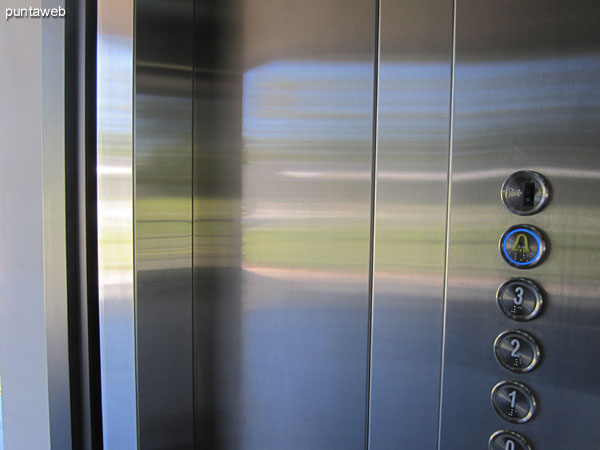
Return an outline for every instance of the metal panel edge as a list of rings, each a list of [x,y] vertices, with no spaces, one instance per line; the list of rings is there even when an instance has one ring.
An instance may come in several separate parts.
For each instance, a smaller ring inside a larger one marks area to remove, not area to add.
[[[134,177],[133,144],[133,98],[134,0],[105,0],[98,3],[97,68],[97,181],[98,233],[98,276],[99,290],[102,408],[104,449],[109,450],[136,449],[137,444],[136,380],[135,373],[134,261],[133,196]]]
[[[50,433],[52,448],[71,448],[71,421],[67,313],[66,258],[65,189],[65,120],[64,93],[65,86],[64,19],[42,21],[42,163],[44,268],[44,301],[46,317],[46,332]],[[43,8],[64,7],[64,2],[55,0],[43,0]]]
[[[437,447],[439,403],[440,365],[442,352],[444,304],[443,298],[448,189],[452,37],[453,1],[437,0],[396,2],[381,0],[381,54],[379,71],[378,150],[373,306],[373,338],[370,449],[403,448],[433,449]]]

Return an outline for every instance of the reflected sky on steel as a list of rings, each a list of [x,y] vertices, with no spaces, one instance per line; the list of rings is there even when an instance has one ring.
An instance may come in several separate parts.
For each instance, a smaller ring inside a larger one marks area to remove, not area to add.
[[[348,91],[354,81],[362,86],[372,75],[372,67],[366,63],[335,62],[277,61],[254,68],[244,74],[243,134],[247,141],[247,149],[259,144],[254,140],[261,139],[260,145],[282,138],[306,141],[333,140],[363,136],[368,124],[356,117],[349,132],[346,121],[352,121],[352,113],[362,114],[360,107],[372,94],[371,90],[359,89]],[[462,64],[465,75],[462,81],[472,83],[474,88],[465,95],[477,96],[477,101],[465,102],[460,114],[477,114],[468,126],[478,127],[478,115],[484,113],[498,113],[508,96],[512,112],[544,108],[546,114],[560,119],[559,108],[569,105],[594,105],[594,99],[588,94],[595,89],[593,73],[600,73],[600,60],[593,54],[531,61],[525,60],[473,63]],[[427,116],[439,110],[439,93],[434,90],[425,92],[415,89],[411,92],[386,90],[386,101],[381,106],[380,113],[396,112],[403,114],[403,123],[384,123],[380,133],[394,133],[392,126],[406,128],[413,127],[416,135],[427,132]],[[413,83],[420,80],[424,84],[438,78],[443,66],[435,63],[381,63],[382,83],[395,80],[395,86],[402,87],[401,79]],[[536,74],[536,83],[526,83],[517,87],[506,83],[514,77],[521,77]],[[560,89],[559,85],[565,76],[578,81]],[[311,114],[315,102],[327,106],[319,111],[319,115]],[[550,96],[540,95],[549,89],[563,94]],[[262,96],[265,86],[269,86],[271,97]],[[507,120],[521,120],[521,114],[514,114]],[[331,84],[338,85],[339,89],[330,89]],[[403,140],[409,137],[403,132]],[[535,120],[541,120],[538,114]]]

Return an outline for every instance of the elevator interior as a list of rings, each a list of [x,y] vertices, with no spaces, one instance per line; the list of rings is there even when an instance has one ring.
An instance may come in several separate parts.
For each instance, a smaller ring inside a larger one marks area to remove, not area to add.
[[[262,450],[403,449],[597,449],[600,438],[600,300],[600,195],[600,4],[595,1],[357,0],[297,1],[249,0],[105,1],[98,8],[98,216],[103,424],[105,448]],[[547,201],[539,211],[511,211],[502,203],[501,188],[511,174],[525,170],[543,178],[516,181],[516,189],[534,195],[520,206]],[[532,309],[527,317],[510,310],[523,302]],[[541,264],[518,266],[530,251]]]

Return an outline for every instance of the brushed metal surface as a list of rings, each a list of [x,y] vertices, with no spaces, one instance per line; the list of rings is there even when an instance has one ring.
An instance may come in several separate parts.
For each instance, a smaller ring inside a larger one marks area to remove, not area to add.
[[[198,2],[196,12],[196,42],[194,144],[194,318],[196,444],[198,448],[263,450],[270,449],[306,450],[363,449],[365,444],[370,218],[375,1],[294,2],[236,1]]]
[[[43,220],[44,294],[43,307],[46,317],[45,329],[46,340],[50,438],[51,448],[68,448],[72,446],[71,425],[71,394],[69,374],[69,347],[66,260],[65,155],[65,107],[64,103],[65,89],[65,25],[63,20],[47,20],[42,22],[42,119],[41,123],[42,197]],[[42,5],[46,8],[56,8],[65,4],[60,0],[43,0]]]
[[[137,385],[139,449],[179,449],[193,449],[192,257],[192,130],[193,0],[164,1],[156,0],[138,0],[135,4],[135,246]]]
[[[240,381],[242,376],[240,358],[242,349],[241,334],[241,185],[242,139],[241,127],[243,74],[241,56],[241,3],[230,0],[215,0],[196,4],[194,19],[195,42],[194,51],[193,192],[193,309],[194,331],[194,422],[195,442],[196,448],[227,449],[240,449],[241,419],[247,412],[243,410]]]
[[[441,449],[484,447],[491,433],[507,425],[490,407],[489,397],[492,387],[506,376],[506,371],[496,363],[490,346],[498,332],[512,328],[513,322],[499,311],[494,301],[497,287],[510,278],[524,273],[507,265],[498,254],[497,243],[502,232],[514,224],[527,223],[542,229],[550,240],[547,259],[537,267],[528,270],[526,276],[538,283],[545,293],[544,311],[536,320],[518,325],[537,336],[545,357],[535,372],[510,377],[529,385],[540,404],[536,416],[528,423],[514,428],[528,436],[534,448],[559,449],[597,449],[600,436],[597,420],[600,412],[600,349],[596,344],[600,338],[600,306],[598,302],[600,266],[599,237],[600,141],[600,41],[597,31],[600,3],[592,1],[569,2],[545,1],[492,3],[462,0],[457,5],[454,131],[445,353],[442,408]],[[498,198],[503,181],[512,173],[520,169],[535,170],[548,179],[553,195],[543,212],[526,218],[509,213]]]
[[[440,369],[442,344],[444,264],[446,227],[447,179],[449,152],[450,91],[452,40],[452,2],[436,0],[400,2],[381,0],[381,49],[379,73],[379,100],[373,314],[370,438],[370,449],[432,449],[437,447]]]
[[[133,148],[133,24],[133,0],[106,0],[98,3],[97,68],[97,186],[98,228],[98,268],[100,323],[100,332],[103,445],[105,450],[131,450],[137,448],[137,435],[134,318],[134,282],[133,187],[134,183]]]

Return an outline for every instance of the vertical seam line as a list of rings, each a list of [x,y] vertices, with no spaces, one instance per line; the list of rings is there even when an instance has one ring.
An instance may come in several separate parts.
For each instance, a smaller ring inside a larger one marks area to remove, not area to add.
[[[373,106],[371,172],[370,225],[369,248],[368,313],[367,361],[365,433],[365,449],[369,450],[370,446],[371,392],[373,337],[372,339],[373,327],[374,305],[374,275],[376,208],[377,190],[377,167],[378,145],[378,122],[379,100],[379,75],[380,53],[380,38],[381,34],[380,30],[381,16],[381,0],[375,0],[375,42],[373,80]]]
[[[456,53],[456,38],[457,0],[453,0],[452,25],[452,42],[451,63],[450,86],[450,107],[449,112],[450,116],[449,127],[449,148],[448,159],[447,182],[446,221],[445,249],[444,268],[443,295],[442,330],[442,346],[440,366],[439,402],[438,421],[438,442],[437,449],[441,450],[442,440],[442,417],[444,376],[445,364],[447,311],[448,293],[448,273],[449,251],[450,229],[451,200],[452,178],[453,145],[454,137],[454,107],[455,85]]]
[[[196,368],[195,321],[195,241],[195,172],[195,164],[196,160],[195,155],[195,100],[196,68],[196,52],[197,48],[196,35],[196,14],[197,12],[196,1],[192,2],[192,56],[191,61],[192,65],[191,72],[191,140],[190,144],[191,156],[191,254],[190,256],[191,270],[191,363],[192,372],[191,374],[192,384],[191,388],[192,396],[192,442],[193,448],[196,448],[196,387],[195,372]]]
[[[137,28],[136,11],[136,0],[131,0],[132,14],[132,109],[132,126],[131,131],[132,141],[132,241],[133,297],[134,347],[135,411],[135,418],[136,428],[135,432],[137,448],[141,448],[140,424],[140,419],[139,370],[139,357],[138,322],[138,310],[137,285],[138,279],[136,259],[137,235],[136,194],[137,174],[136,165],[136,109],[137,87],[136,81],[137,69],[136,32]]]

